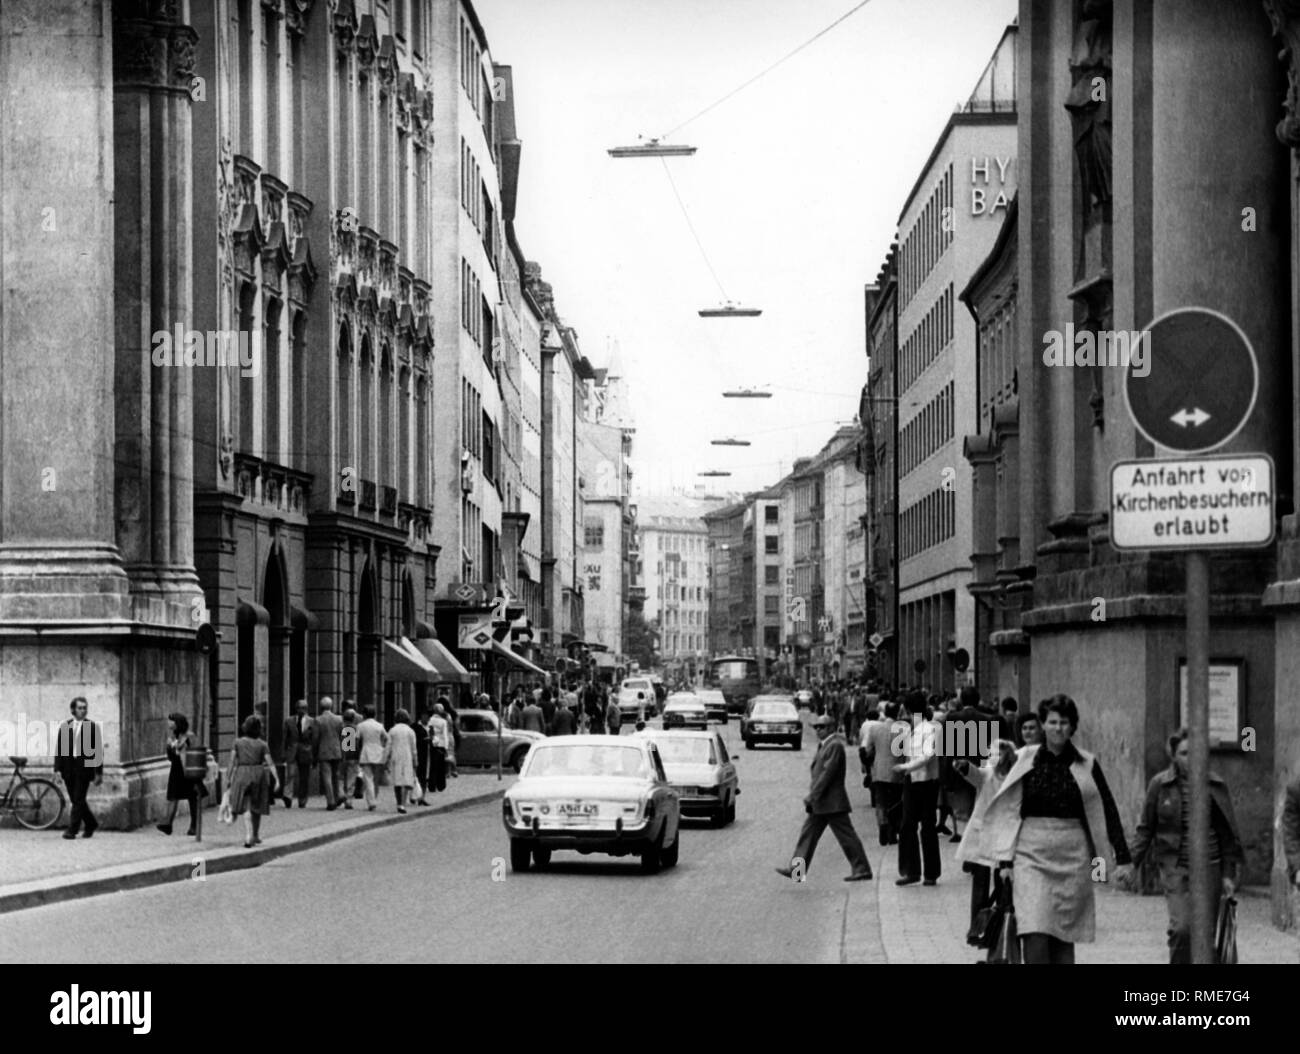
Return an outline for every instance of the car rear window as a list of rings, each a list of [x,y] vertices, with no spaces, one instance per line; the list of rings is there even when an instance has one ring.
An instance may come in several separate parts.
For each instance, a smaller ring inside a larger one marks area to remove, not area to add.
[[[650,688],[649,682],[642,680],[628,680],[623,683],[623,688],[630,690],[645,690]]]
[[[666,737],[656,739],[663,761],[668,764],[716,764],[716,754],[712,741],[704,738],[675,738]]]
[[[544,744],[534,748],[525,775],[529,777],[554,778],[588,775],[633,778],[644,778],[650,774],[649,762],[640,748],[601,744],[561,745]]]
[[[776,718],[787,718],[792,716],[792,705],[785,703],[756,703],[751,715],[753,717]]]

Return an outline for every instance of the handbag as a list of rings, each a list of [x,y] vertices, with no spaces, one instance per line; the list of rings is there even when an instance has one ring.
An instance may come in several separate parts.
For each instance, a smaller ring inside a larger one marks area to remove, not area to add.
[[[1011,964],[1022,964],[1022,959],[1010,882],[1004,882],[1002,896],[998,906],[1002,913],[1002,921],[994,942],[990,948],[988,959],[988,963]]]
[[[1004,913],[1000,904],[980,909],[975,915],[966,939],[969,945],[991,951],[997,942],[1004,920]]]
[[[1236,910],[1237,900],[1232,896],[1223,896],[1220,901],[1216,930],[1216,962],[1225,965],[1234,965],[1239,964],[1236,934],[1237,930]]]

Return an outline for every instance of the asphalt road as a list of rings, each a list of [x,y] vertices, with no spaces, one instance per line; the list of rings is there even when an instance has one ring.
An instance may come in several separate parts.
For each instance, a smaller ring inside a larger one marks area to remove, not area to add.
[[[828,834],[804,884],[782,880],[772,868],[787,861],[800,825],[815,735],[808,727],[802,752],[776,747],[743,750],[733,720],[727,731],[728,747],[737,746],[741,790],[736,824],[720,830],[693,821],[684,826],[680,865],[656,875],[641,875],[637,859],[557,853],[547,872],[510,873],[506,840],[496,802],[360,835],[246,871],[40,908],[5,916],[2,958],[10,961],[65,962],[427,962],[840,962],[844,934],[848,865]],[[855,819],[867,844],[875,832],[860,791],[854,792]],[[859,782],[855,757],[849,763],[850,783]]]

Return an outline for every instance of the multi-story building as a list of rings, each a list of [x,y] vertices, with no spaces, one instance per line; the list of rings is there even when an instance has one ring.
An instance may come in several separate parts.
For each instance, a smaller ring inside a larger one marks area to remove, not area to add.
[[[525,288],[541,313],[540,356],[541,405],[542,555],[542,605],[538,639],[548,668],[558,659],[566,657],[565,646],[583,638],[583,599],[577,564],[578,553],[577,536],[580,499],[577,486],[578,426],[585,400],[585,381],[593,375],[589,365],[579,352],[576,333],[559,320],[550,284],[542,280],[540,266],[530,261],[525,267]]]
[[[975,393],[974,322],[956,303],[956,297],[989,251],[1014,190],[1016,174],[1016,26],[1008,27],[971,97],[950,118],[901,210],[899,228],[897,328],[900,586],[899,645],[904,677],[937,688],[953,688],[956,676],[949,660],[957,649],[974,649],[974,600],[967,591],[972,547],[970,477],[959,443],[977,417]]]
[[[733,502],[700,516],[707,530],[709,563],[709,649],[711,657],[738,653],[745,644],[741,632],[741,593],[742,543],[746,502]],[[649,602],[652,591],[649,584],[649,567],[647,567],[647,618],[651,617]],[[646,559],[646,551],[643,543],[642,559]]]
[[[986,261],[979,267],[959,297],[977,323],[977,386],[979,405],[977,431],[964,438],[964,454],[972,469],[973,499],[972,579],[967,588],[976,601],[974,666],[977,686],[985,698],[1024,698],[1027,682],[1028,638],[1020,623],[1020,602],[1026,590],[1017,570],[1021,565],[1019,546],[1019,430],[1017,295],[1018,198],[1013,198],[1000,232]]]
[[[730,549],[718,550],[724,560],[711,571],[709,527],[704,517],[725,505],[725,499],[695,498],[682,494],[638,498],[637,511],[640,559],[644,568],[643,581],[646,588],[645,618],[655,626],[659,641],[659,654],[668,674],[693,679],[703,670],[703,663],[716,648],[711,639],[711,608],[719,577],[730,576]],[[729,583],[723,586],[724,596],[729,597]]]
[[[855,425],[841,428],[827,443],[816,459],[822,464],[825,508],[823,529],[825,601],[822,621],[815,628],[823,656],[823,664],[828,676],[836,678],[859,674],[865,671],[865,611],[863,593],[865,560],[864,527],[866,504],[865,477],[856,464],[860,429]]]
[[[583,592],[583,640],[597,645],[618,657],[624,654],[630,569],[629,520],[630,467],[628,463],[632,442],[632,429],[625,424],[586,419],[579,422],[579,489],[581,496],[581,534],[578,540],[579,579]],[[594,397],[587,401],[593,413],[596,401]]]
[[[865,634],[868,645],[868,668],[875,676],[892,685],[900,683],[896,627],[898,574],[897,543],[898,513],[896,500],[897,466],[897,279],[897,247],[893,245],[873,285],[867,286],[865,295],[868,378],[860,401],[859,418],[862,428],[858,462],[866,483],[865,560]]]

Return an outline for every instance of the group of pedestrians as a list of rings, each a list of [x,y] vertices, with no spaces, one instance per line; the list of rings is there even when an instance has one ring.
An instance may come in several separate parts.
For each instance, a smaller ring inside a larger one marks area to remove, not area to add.
[[[581,734],[621,734],[622,717],[617,702],[605,684],[593,680],[585,682],[567,681],[554,689],[549,686],[537,685],[530,691],[520,685],[513,690],[510,703],[505,712],[505,721],[508,728],[535,732],[549,736]]]
[[[857,740],[865,785],[870,788],[882,846],[898,845],[898,886],[936,886],[941,875],[941,798],[946,801],[959,861],[970,882],[970,941],[977,942],[980,924],[996,907],[1014,909],[1021,958],[1027,963],[1074,963],[1075,945],[1096,940],[1095,883],[1112,879],[1123,889],[1136,891],[1138,869],[1147,863],[1158,873],[1168,912],[1167,938],[1171,963],[1191,962],[1191,899],[1188,734],[1181,729],[1168,739],[1170,765],[1150,780],[1133,840],[1127,840],[1118,808],[1097,757],[1073,743],[1081,721],[1076,702],[1062,693],[1041,701],[1035,710],[1021,712],[1013,698],[994,707],[968,687],[957,697],[934,697],[916,689],[893,699],[878,698],[864,713]],[[846,882],[873,877],[863,845],[853,828],[844,783],[845,739],[835,697],[823,695],[822,712],[812,721],[820,743],[811,766],[811,791],[804,801],[807,816],[789,864],[776,869],[785,877],[804,878],[821,834],[829,827],[853,868]],[[1210,875],[1215,915],[1222,897],[1232,897],[1241,879],[1245,856],[1227,783],[1211,772]],[[1282,824],[1289,878],[1300,889],[1300,780],[1287,788]]]
[[[397,711],[389,729],[378,720],[376,707],[370,703],[359,709],[347,699],[341,715],[335,713],[332,697],[321,698],[316,716],[310,715],[307,700],[298,700],[295,716],[286,719],[282,732],[282,759],[287,772],[282,786],[259,713],[246,717],[232,749],[226,773],[227,799],[231,817],[243,816],[246,848],[260,844],[260,822],[278,798],[288,809],[296,799],[299,808],[305,808],[317,781],[325,796],[326,810],[353,809],[353,800],[361,800],[369,812],[378,809],[379,787],[385,782],[392,787],[398,813],[406,813],[408,804],[428,806],[428,793],[445,791],[448,774],[455,778],[456,714],[448,696],[442,694],[432,706],[424,705],[416,721],[405,708]],[[159,829],[170,835],[170,820]]]

